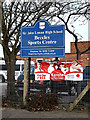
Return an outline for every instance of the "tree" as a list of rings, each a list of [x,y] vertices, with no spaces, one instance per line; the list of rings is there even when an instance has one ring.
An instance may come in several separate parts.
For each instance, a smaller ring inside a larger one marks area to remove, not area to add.
[[[87,20],[88,19],[88,15],[89,3],[85,1],[83,3],[81,0],[75,1],[74,0],[71,2],[67,0],[64,0],[60,2],[22,2],[12,2],[8,3],[4,2],[3,4],[2,11],[2,43],[4,54],[4,58],[6,63],[7,69],[7,84],[8,82],[7,91],[8,92],[7,94],[9,97],[13,95],[15,91],[14,92],[15,84],[15,68],[16,56],[17,54],[20,50],[20,30],[21,26],[33,26],[38,20],[43,18],[44,19],[48,20],[49,22],[53,22],[56,24],[64,23],[68,32],[73,35],[75,39],[75,43],[77,54],[77,59],[81,59],[79,57],[82,53],[86,52],[89,48],[85,51],[80,51],[77,45],[78,39],[78,35],[71,30],[69,26],[72,21],[72,25],[78,18],[79,20],[80,16],[84,16]]]
[[[72,27],[73,25],[77,20],[82,19],[81,21],[83,25],[84,24],[86,20],[88,23],[88,20],[90,20],[89,16],[90,14],[90,2],[78,0],[79,1],[74,1],[74,0],[71,2],[70,2],[66,0],[66,1],[59,3],[58,2],[54,3],[55,7],[55,12],[51,14],[51,15],[53,19],[57,17],[58,19],[57,23],[64,23],[67,31],[74,37],[75,41],[75,45],[77,57],[77,58],[75,59],[80,60],[80,58],[81,54],[82,54],[88,51],[89,49],[90,51],[90,47],[89,47],[85,50],[84,51],[80,51],[78,47],[78,43],[80,35],[76,33],[71,29],[71,25]],[[81,90],[81,82],[78,82],[78,94],[80,94]]]
[[[7,93],[8,99],[12,97],[15,93],[15,70],[16,56],[17,54],[20,50],[20,32],[21,26],[31,26],[35,24],[41,17],[47,13],[49,9],[52,4],[52,3],[48,2],[50,3],[43,2],[39,3],[39,4],[35,2],[20,2],[14,1],[16,2],[11,2],[9,3],[5,2],[3,3],[2,12],[2,43],[4,54],[4,58],[6,63],[7,69]]]

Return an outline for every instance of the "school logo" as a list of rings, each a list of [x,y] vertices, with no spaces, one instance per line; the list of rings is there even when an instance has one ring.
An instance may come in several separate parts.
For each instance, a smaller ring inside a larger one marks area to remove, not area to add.
[[[45,22],[40,22],[39,24],[39,28],[42,29],[46,28],[45,27]]]

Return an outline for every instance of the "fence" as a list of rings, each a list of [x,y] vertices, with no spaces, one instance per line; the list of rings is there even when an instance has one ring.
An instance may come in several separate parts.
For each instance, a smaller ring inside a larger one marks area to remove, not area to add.
[[[54,81],[50,80],[42,81],[35,80],[35,75],[30,74],[30,81],[28,81],[28,61],[25,61],[24,74],[20,74],[22,75],[19,77],[18,76],[18,81],[16,85],[15,83],[15,90],[16,94],[14,95],[13,96],[13,100],[9,101],[9,105],[11,105],[11,101],[12,101],[12,105],[16,106],[15,105],[17,104],[24,107],[23,105],[27,105],[29,110],[37,111],[38,110],[51,110],[57,108],[61,109],[64,105],[64,109],[71,111],[76,105],[80,100],[81,99],[82,99],[82,103],[88,102],[90,101],[89,99],[90,91],[89,91],[88,90],[90,86],[87,86],[86,81],[83,85],[83,82],[81,82],[81,91],[83,91],[77,99],[77,82],[75,81]],[[6,100],[4,97],[3,99],[3,106],[9,106],[6,104]],[[85,95],[83,98],[83,96],[85,93],[87,94]],[[86,91],[88,91],[88,92],[86,93]],[[70,104],[73,103],[72,105]],[[68,109],[67,107],[68,105]]]

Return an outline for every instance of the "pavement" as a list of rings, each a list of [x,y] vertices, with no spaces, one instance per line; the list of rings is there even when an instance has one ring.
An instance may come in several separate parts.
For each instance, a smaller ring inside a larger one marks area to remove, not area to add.
[[[7,83],[0,83],[0,98],[3,94],[3,96],[6,96],[7,90]]]
[[[45,111],[41,112],[43,111],[31,112],[24,109],[20,109],[8,108],[2,108],[2,118],[24,118],[22,119],[27,118],[68,118],[66,119],[70,118],[74,118],[72,119],[77,118],[81,118],[79,119],[84,118],[88,119],[89,117],[89,113],[85,111],[84,112],[82,111],[83,112],[79,111],[81,112],[76,112],[74,111],[70,112],[59,110],[55,111],[57,110],[53,111]]]
[[[76,120],[76,118],[80,118],[80,120],[84,120],[84,118],[90,120],[88,119],[89,117],[90,112],[89,114],[87,111],[77,111],[67,112],[63,110],[47,111],[40,112],[42,111],[32,112],[28,111],[24,109],[20,109],[8,108],[4,108],[0,107],[0,120],[3,118],[3,119],[6,118],[8,120],[7,118],[9,118],[11,120],[14,118],[17,119],[19,118],[19,120],[22,119],[30,119],[31,117],[31,120],[35,118],[37,119],[38,117],[38,119],[41,118],[39,119],[44,118],[46,120],[49,118],[51,120],[53,120],[55,117],[55,119],[57,118],[59,120],[63,118],[63,119],[66,118],[66,119],[67,120],[67,119],[70,120],[71,117],[72,119],[73,120],[74,120],[75,117],[75,119]],[[60,98],[60,102],[65,103],[71,103],[76,98],[76,94],[75,96],[70,96],[64,95]],[[0,91],[5,95],[6,91],[5,93],[5,90],[1,89],[1,85],[0,87]],[[0,95],[0,102],[1,100],[1,93]],[[6,86],[6,85],[7,84],[3,85]]]

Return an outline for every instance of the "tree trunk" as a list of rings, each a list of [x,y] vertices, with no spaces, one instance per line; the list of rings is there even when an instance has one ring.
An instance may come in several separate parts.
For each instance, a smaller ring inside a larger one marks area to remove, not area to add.
[[[81,58],[80,51],[78,51],[77,54],[77,60],[80,60]]]
[[[81,92],[81,82],[80,80],[77,84],[77,94],[78,96]],[[79,50],[77,53],[77,60],[81,60],[80,59],[81,56]]]
[[[14,95],[15,89],[15,62],[12,58],[11,61],[10,60],[7,64],[7,96],[9,97],[13,95]]]
[[[15,94],[15,68],[16,58],[15,60],[16,56],[14,54],[10,54],[10,56],[7,56],[7,54],[3,54],[5,55],[5,60],[7,68],[7,98],[11,100]],[[15,98],[15,97],[14,96],[14,98]]]
[[[80,51],[78,47],[78,43],[77,45],[78,39],[76,35],[75,38],[75,45],[77,57],[77,60],[80,60],[81,54],[80,56]],[[81,82],[79,82],[81,81],[77,82],[77,94],[78,96],[81,92]]]

